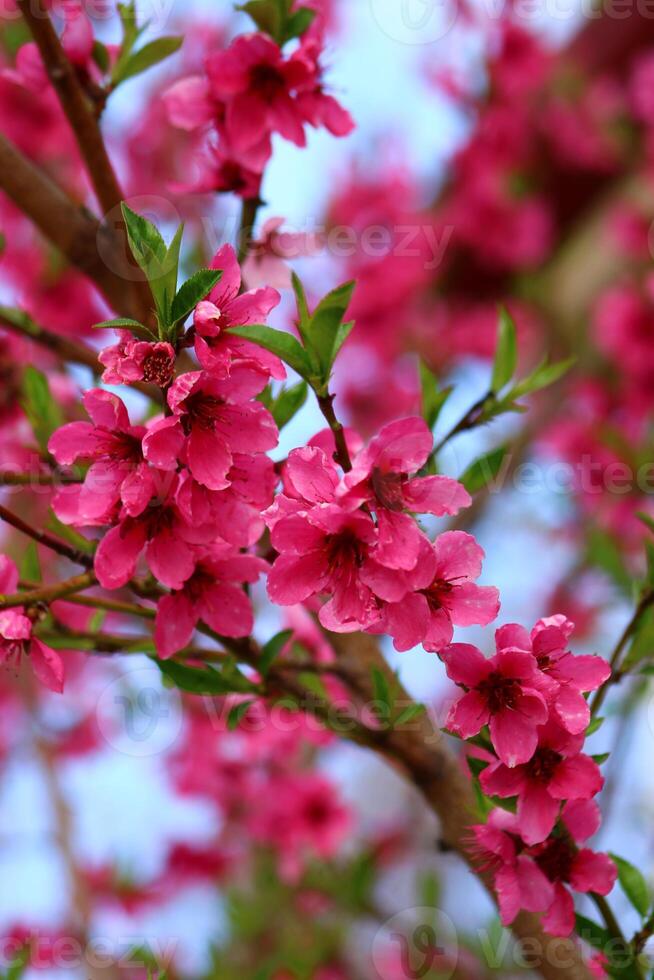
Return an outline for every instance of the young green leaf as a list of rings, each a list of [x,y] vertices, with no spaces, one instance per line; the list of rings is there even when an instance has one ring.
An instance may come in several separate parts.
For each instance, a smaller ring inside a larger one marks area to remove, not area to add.
[[[495,394],[505,387],[514,375],[517,363],[517,333],[515,323],[505,308],[501,308],[499,317],[498,336],[491,385],[491,389]]]
[[[188,693],[199,695],[220,695],[242,690],[241,683],[236,688],[230,679],[226,679],[220,672],[209,665],[199,668],[192,667],[173,660],[163,660],[153,657],[162,674],[178,688]],[[256,690],[255,685],[249,684],[249,690]]]
[[[611,857],[617,866],[619,882],[625,894],[633,906],[643,918],[647,915],[649,907],[649,891],[646,881],[639,869],[626,860],[612,853]]]
[[[420,360],[419,364],[422,404],[422,415],[430,429],[434,428],[442,410],[453,389],[451,386],[439,390],[438,381],[424,361]]]
[[[468,492],[473,495],[486,488],[499,474],[508,451],[507,446],[502,446],[488,452],[476,460],[470,465],[459,479]]]
[[[410,722],[423,715],[426,711],[425,704],[410,704],[401,711],[394,722],[394,727],[399,727]]]
[[[310,315],[305,291],[301,281],[295,272],[292,272],[292,283],[296,299],[298,314],[298,328],[304,344],[307,344],[309,337]]]
[[[520,381],[509,393],[508,398],[516,399],[543,389],[550,386],[562,378],[576,363],[575,357],[563,361],[551,364],[546,361],[542,362],[530,375]]]
[[[129,330],[132,334],[140,339],[150,342],[157,339],[155,334],[145,325],[135,320],[128,318],[116,318],[99,322],[92,325],[93,329],[112,329],[117,330],[122,329]]]
[[[39,445],[43,451],[47,451],[48,441],[53,432],[63,424],[63,417],[60,407],[52,396],[46,376],[29,364],[24,370],[22,382],[22,395],[21,404],[33,430]]]
[[[235,9],[247,13],[252,19],[260,31],[266,33],[281,45],[283,40],[285,12],[279,0],[248,0],[248,2],[238,5]]]
[[[221,278],[222,270],[203,269],[198,271],[182,285],[173,300],[171,307],[171,323],[175,324],[186,319],[199,302],[205,299]]]
[[[157,228],[147,219],[133,211],[124,202],[121,206],[131,251],[150,285],[155,302],[160,323],[164,329],[169,325],[170,309],[176,289],[177,265],[175,259],[175,252],[169,249]]]
[[[289,388],[283,388],[274,400],[270,406],[271,413],[279,430],[282,430],[292,419],[306,402],[308,391],[307,382],[303,381],[298,384]]]
[[[40,583],[42,579],[41,567],[36,542],[29,540],[23,552],[20,564],[20,576],[22,580],[36,583]]]
[[[278,633],[269,640],[262,649],[260,657],[257,664],[257,670],[262,676],[266,676],[274,661],[279,655],[290,640],[293,634],[293,630],[287,629]]]
[[[118,84],[143,72],[161,62],[179,50],[183,42],[183,37],[175,36],[158,37],[130,55],[125,62],[114,76],[114,84]]]
[[[316,16],[316,11],[306,7],[299,7],[287,20],[285,30],[285,42],[301,36],[307,31],[313,22]]]
[[[228,730],[233,731],[237,728],[252,704],[256,702],[252,700],[248,700],[239,703],[231,708],[228,715],[227,724]]]
[[[322,369],[323,381],[328,380],[336,355],[352,328],[353,324],[345,328],[343,320],[351,301],[356,283],[352,281],[335,288],[322,299],[311,316],[308,331],[307,347],[316,352]]]
[[[309,380],[313,374],[307,354],[297,339],[292,334],[263,325],[257,324],[231,328],[230,332],[243,337],[255,343],[278,356],[304,379]]]

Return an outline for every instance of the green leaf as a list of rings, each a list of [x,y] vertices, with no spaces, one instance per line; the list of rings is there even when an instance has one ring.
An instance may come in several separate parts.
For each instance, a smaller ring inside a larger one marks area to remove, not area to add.
[[[654,533],[654,519],[649,514],[642,512],[637,512],[636,516],[648,529]]]
[[[486,760],[471,756],[467,757],[467,763],[470,770],[473,775],[478,777],[488,766],[490,763]]]
[[[419,371],[421,387],[422,407],[422,415],[429,428],[433,429],[440,415],[441,410],[452,392],[453,388],[449,387],[439,390],[438,381],[424,361],[420,360],[419,365]]]
[[[269,640],[264,646],[257,664],[257,669],[260,674],[265,677],[268,673],[273,663],[290,640],[293,634],[293,630],[287,629],[278,633]]]
[[[111,79],[114,84],[120,76],[138,38],[142,33],[147,25],[147,23],[140,27],[137,22],[137,17],[134,0],[127,3],[118,3],[117,7],[121,23],[122,33],[122,39],[118,55],[112,71]]]
[[[538,366],[535,371],[517,384],[509,393],[509,398],[516,399],[543,389],[550,386],[562,378],[576,364],[576,358],[573,357],[550,365],[546,360]]]
[[[77,550],[90,555],[94,553],[95,547],[95,543],[82,535],[71,526],[63,524],[56,516],[53,511],[50,511],[48,516],[47,525],[48,529],[53,531],[61,538],[74,546]]]
[[[308,388],[306,381],[301,381],[300,383],[289,388],[283,388],[271,405],[270,409],[277,426],[280,431],[288,424],[297,413],[307,400]]]
[[[610,752],[607,752],[599,754],[593,754],[591,757],[597,765],[601,765],[608,760],[610,756]]]
[[[170,308],[176,289],[176,281],[177,271],[174,252],[170,251],[159,231],[150,221],[130,209],[126,204],[122,202],[121,207],[132,254],[149,282],[156,305],[160,323],[165,329],[170,323]]]
[[[231,328],[230,332],[243,337],[255,343],[278,356],[304,379],[309,380],[311,376],[311,366],[307,354],[297,339],[287,332],[276,330],[267,326],[257,324]]]
[[[644,661],[654,659],[654,611],[650,608],[642,615],[637,625],[627,654],[621,666],[621,671],[628,673]]]
[[[328,380],[337,353],[351,331],[353,324],[344,325],[343,320],[351,301],[356,282],[350,281],[334,289],[323,298],[312,314],[308,331],[307,347],[316,352],[322,369],[324,382]]]
[[[129,330],[134,336],[147,341],[151,341],[157,337],[146,325],[142,324],[138,321],[128,318],[115,318],[110,320],[102,321],[93,325],[93,329],[115,329],[113,330],[125,329]]]
[[[625,894],[633,906],[643,918],[647,915],[649,907],[649,890],[645,879],[640,870],[626,860],[612,853],[610,855],[617,867],[619,882]]]
[[[42,575],[37,546],[35,541],[29,541],[26,546],[23,552],[20,564],[20,578],[25,581],[39,583],[42,581]]]
[[[307,344],[309,336],[310,315],[305,291],[301,281],[295,272],[292,272],[292,283],[296,299],[298,314],[298,323],[299,331],[304,343]]]
[[[304,7],[299,7],[287,20],[285,30],[285,41],[302,36],[309,28],[313,22],[316,16],[316,11],[312,9]]]
[[[96,40],[93,45],[92,52],[92,58],[95,63],[100,69],[104,73],[108,72],[110,65],[110,60],[109,53],[105,45],[101,41]]]
[[[221,278],[222,270],[203,269],[198,271],[182,285],[175,296],[171,306],[171,320],[173,324],[184,320],[194,310],[198,303],[205,299]]]
[[[402,710],[394,721],[394,727],[396,728],[408,723],[421,716],[426,713],[426,706],[423,704],[416,704],[418,703],[409,705]]]
[[[157,38],[130,55],[113,78],[114,84],[118,84],[143,72],[161,62],[179,50],[183,42],[183,37],[175,36],[165,36]]]
[[[234,685],[224,678],[220,672],[208,665],[202,668],[191,667],[174,660],[166,661],[153,657],[162,674],[178,688],[188,693],[199,695],[208,695],[212,696],[233,693],[237,690]],[[255,685],[249,685],[250,690],[256,690]]]
[[[22,407],[31,425],[40,448],[46,453],[48,441],[52,433],[63,424],[64,420],[60,407],[51,395],[50,389],[46,376],[29,364],[24,371],[22,381]]]
[[[491,384],[491,390],[497,394],[512,379],[517,363],[517,333],[515,323],[505,308],[501,308],[499,317],[498,336],[494,363]]]
[[[609,533],[599,528],[592,528],[587,535],[587,547],[586,558],[589,563],[603,570],[622,592],[631,599],[632,591],[632,578],[624,563],[621,549]]]
[[[605,718],[601,716],[599,716],[592,719],[587,728],[585,734],[586,738],[593,734],[600,729],[604,722]]]
[[[285,16],[278,0],[248,0],[248,2],[238,5],[236,9],[247,13],[252,19],[260,31],[266,33],[281,45],[283,41],[283,37]]]
[[[502,446],[488,452],[476,460],[470,465],[459,479],[469,493],[473,495],[486,488],[499,473],[508,451],[507,446]]]
[[[597,924],[581,914],[576,914],[576,932],[584,941],[596,949],[604,951],[611,940],[610,934],[604,927]]]
[[[255,702],[252,700],[246,700],[232,707],[228,715],[227,724],[228,730],[233,731],[237,728],[250,707]]]

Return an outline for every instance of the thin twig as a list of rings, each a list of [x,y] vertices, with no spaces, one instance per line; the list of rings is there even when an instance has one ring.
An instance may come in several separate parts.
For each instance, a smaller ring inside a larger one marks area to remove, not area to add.
[[[21,592],[11,595],[0,596],[0,610],[43,603],[49,603],[87,589],[97,584],[96,576],[90,571],[62,582],[29,591]]]
[[[619,668],[620,659],[625,648],[637,629],[644,614],[654,603],[654,590],[650,590],[643,595],[636,608],[633,615],[625,627],[615,647],[610,660],[611,674],[604,683],[596,692],[591,702],[591,713],[594,718],[600,709],[610,688],[613,684],[619,683],[624,675]]]
[[[317,396],[318,405],[334,436],[336,451],[336,458],[344,472],[348,472],[352,469],[352,465],[343,427],[336,417],[333,406],[334,396],[332,393],[325,396]]]
[[[93,557],[76,549],[45,531],[38,530],[0,504],[0,519],[37,542],[74,563],[89,568],[93,568]]]

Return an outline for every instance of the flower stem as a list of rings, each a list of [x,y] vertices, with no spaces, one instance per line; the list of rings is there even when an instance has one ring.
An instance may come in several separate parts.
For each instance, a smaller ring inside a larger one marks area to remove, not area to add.
[[[76,564],[89,568],[93,568],[93,557],[78,550],[45,531],[37,530],[5,507],[0,504],[0,519],[47,548]]]
[[[343,427],[336,417],[333,406],[334,394],[328,394],[325,396],[317,396],[318,405],[334,436],[336,448],[336,458],[344,472],[348,472],[352,469],[352,465]]]
[[[636,608],[632,617],[625,627],[614,649],[610,660],[611,674],[604,683],[596,692],[591,702],[591,714],[594,718],[602,705],[610,687],[620,681],[624,675],[619,669],[620,659],[625,648],[637,629],[643,616],[654,603],[654,590],[649,590],[643,595]]]

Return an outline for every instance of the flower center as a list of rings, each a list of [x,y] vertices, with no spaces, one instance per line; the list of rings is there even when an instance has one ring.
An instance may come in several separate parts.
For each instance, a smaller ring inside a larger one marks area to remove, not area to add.
[[[402,490],[404,481],[402,474],[393,472],[384,473],[380,469],[374,468],[371,474],[370,480],[373,491],[379,504],[389,510],[397,512],[403,511],[404,505]]]
[[[143,363],[143,378],[145,382],[153,383],[162,388],[166,387],[172,379],[173,375],[173,360],[169,351],[159,349],[155,349],[148,354]]]
[[[549,781],[552,777],[557,767],[561,760],[561,756],[553,750],[548,748],[538,749],[528,766],[528,773],[530,778],[538,780]]]
[[[505,708],[514,708],[521,691],[520,683],[516,679],[506,677],[495,671],[490,674],[477,688],[485,699],[492,714],[496,713]]]
[[[562,838],[554,838],[547,842],[540,854],[535,857],[538,865],[551,882],[569,881],[574,856],[574,852],[569,842]]]
[[[329,535],[326,540],[326,551],[329,568],[332,572],[341,569],[345,566],[355,564],[358,568],[362,565],[364,557],[362,544],[353,532],[348,529],[338,534]]]
[[[285,80],[279,71],[271,65],[267,64],[255,65],[251,70],[250,75],[250,80],[252,87],[256,89],[258,94],[267,102],[272,103],[286,88]]]
[[[213,429],[222,409],[223,403],[219,398],[207,395],[201,392],[191,394],[185,401],[184,404],[187,414],[186,418],[190,424],[195,425],[208,429]]]

